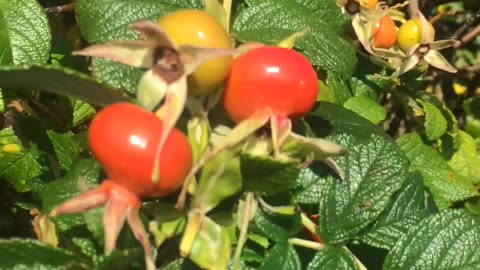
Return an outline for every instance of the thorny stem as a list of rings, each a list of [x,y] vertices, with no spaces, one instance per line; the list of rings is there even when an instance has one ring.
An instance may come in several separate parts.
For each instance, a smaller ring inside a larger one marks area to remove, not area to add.
[[[65,4],[67,5],[62,5],[58,6],[50,7],[44,9],[47,14],[58,14],[71,11],[74,9],[74,4]]]
[[[240,234],[238,240],[233,260],[234,262],[234,270],[239,270],[240,268],[240,258],[243,247],[246,241],[247,234],[249,221],[249,215],[252,209],[252,207],[255,202],[254,198],[254,194],[252,192],[248,192],[246,195],[245,205],[244,218],[243,218],[240,230]]]

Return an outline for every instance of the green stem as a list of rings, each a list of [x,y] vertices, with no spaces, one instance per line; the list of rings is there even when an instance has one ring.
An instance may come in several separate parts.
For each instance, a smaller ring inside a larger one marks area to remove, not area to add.
[[[309,231],[314,234],[316,234],[316,230],[315,223],[303,213],[301,213],[301,221],[303,226]]]
[[[288,238],[288,243],[295,245],[304,247],[312,249],[319,251],[323,251],[326,247],[326,245],[325,244],[307,240],[302,239],[298,238],[290,238],[289,240]]]
[[[244,217],[241,224],[240,233],[237,245],[234,256],[234,265],[233,269],[236,270],[240,270],[240,258],[243,247],[247,239],[247,234],[249,222],[249,218],[250,214],[252,208],[255,203],[254,195],[252,192],[248,192],[246,195]]]

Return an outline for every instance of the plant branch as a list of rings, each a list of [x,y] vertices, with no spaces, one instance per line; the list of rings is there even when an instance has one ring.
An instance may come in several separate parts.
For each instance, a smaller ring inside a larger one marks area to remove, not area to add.
[[[246,194],[244,216],[241,224],[240,233],[237,243],[237,245],[234,256],[233,260],[234,264],[233,268],[236,270],[240,269],[240,259],[243,247],[247,239],[247,235],[248,227],[250,221],[249,217],[251,212],[254,207],[255,202],[254,195],[251,191]]]
[[[73,10],[74,8],[74,4],[65,4],[67,5],[62,5],[58,6],[50,7],[44,9],[47,14],[58,14],[66,12],[69,12]]]
[[[478,35],[480,34],[480,25],[478,25],[471,31],[466,34],[461,38],[459,43],[457,43],[452,47],[457,48],[458,48],[464,45],[472,40]]]
[[[475,23],[479,18],[480,20],[480,8],[473,16],[464,22],[462,26],[455,31],[450,37],[452,39],[458,39],[467,29],[469,27]]]
[[[419,14],[420,10],[419,9],[418,0],[409,0],[409,6],[408,4],[409,10],[409,14],[411,19],[414,19],[419,18]]]

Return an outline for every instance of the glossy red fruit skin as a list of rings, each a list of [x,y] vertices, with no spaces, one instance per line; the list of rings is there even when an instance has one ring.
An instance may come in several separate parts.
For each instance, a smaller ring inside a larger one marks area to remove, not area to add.
[[[226,80],[223,101],[224,108],[231,119],[237,123],[247,118],[256,112],[263,110],[268,110],[276,115],[288,117],[294,119],[305,116],[313,107],[316,101],[318,93],[318,82],[315,70],[305,57],[292,49],[264,46],[252,50],[240,56],[233,61],[230,72]]]
[[[180,131],[174,129],[168,138],[162,150],[159,163],[160,173],[159,180],[155,185],[151,178],[156,152],[163,126],[163,122],[152,113],[145,111],[141,108],[129,103],[118,103],[109,106],[99,112],[93,119],[88,132],[88,140],[92,154],[104,169],[110,181],[120,185],[140,197],[155,197],[167,195],[173,192],[182,184],[192,165],[192,152],[188,141]]]

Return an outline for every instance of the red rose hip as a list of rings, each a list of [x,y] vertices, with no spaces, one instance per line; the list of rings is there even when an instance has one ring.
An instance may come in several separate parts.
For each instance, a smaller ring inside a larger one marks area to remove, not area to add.
[[[231,119],[237,123],[260,111],[265,111],[277,116],[283,116],[292,119],[303,117],[311,110],[316,101],[318,93],[318,83],[316,73],[309,61],[302,55],[294,50],[285,48],[264,46],[252,50],[240,56],[233,61],[230,72],[226,80],[223,101],[224,108]]]
[[[184,135],[179,131],[175,129],[169,135],[161,151],[159,162],[160,177],[158,182],[154,184],[151,177],[154,166],[156,152],[163,128],[163,122],[152,113],[145,111],[139,107],[128,103],[117,103],[106,108],[99,112],[93,120],[88,133],[88,140],[92,153],[104,169],[110,181],[116,183],[140,197],[153,197],[167,195],[171,193],[181,186],[192,165],[192,154],[190,146]]]

